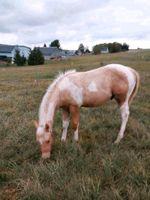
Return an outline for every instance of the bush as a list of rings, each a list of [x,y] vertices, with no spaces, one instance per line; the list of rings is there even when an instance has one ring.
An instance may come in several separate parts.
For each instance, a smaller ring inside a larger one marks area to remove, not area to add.
[[[44,58],[41,52],[38,48],[34,48],[31,52],[28,59],[28,65],[39,65],[44,64]]]
[[[26,59],[23,54],[23,56],[21,56],[19,50],[16,50],[15,56],[14,59],[14,63],[18,66],[24,66],[26,63]]]
[[[129,45],[125,43],[123,43],[122,47],[122,51],[128,51],[129,49]]]

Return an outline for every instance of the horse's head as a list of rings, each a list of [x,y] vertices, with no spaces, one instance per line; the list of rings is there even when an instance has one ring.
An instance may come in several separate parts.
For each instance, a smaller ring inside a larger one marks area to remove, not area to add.
[[[42,158],[44,158],[45,159],[50,157],[53,143],[53,135],[51,127],[51,123],[47,123],[44,125],[38,125],[40,124],[36,121],[34,121],[34,122],[36,129],[36,139],[39,144],[40,144],[41,148]]]

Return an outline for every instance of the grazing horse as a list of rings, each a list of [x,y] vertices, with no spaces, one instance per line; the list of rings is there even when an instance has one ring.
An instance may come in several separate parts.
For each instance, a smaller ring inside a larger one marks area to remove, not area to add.
[[[46,92],[41,103],[39,111],[39,122],[35,121],[36,131],[36,140],[40,143],[41,147],[42,154],[42,158],[49,158],[51,154],[52,147],[53,141],[53,126],[54,116],[57,108],[62,108],[63,113],[62,111],[63,128],[61,140],[66,141],[67,134],[67,130],[69,125],[69,115],[71,114],[72,127],[74,130],[74,140],[78,142],[79,136],[78,137],[79,119],[79,111],[81,106],[86,107],[96,107],[100,106],[109,100],[114,98],[117,102],[119,106],[121,113],[121,117],[122,121],[120,130],[117,138],[114,143],[119,143],[123,137],[129,115],[129,106],[138,89],[139,83],[139,76],[137,72],[133,69],[122,65],[116,64],[110,64],[103,67],[96,69],[84,72],[76,72],[75,70],[69,71],[65,73],[58,76],[49,87]]]

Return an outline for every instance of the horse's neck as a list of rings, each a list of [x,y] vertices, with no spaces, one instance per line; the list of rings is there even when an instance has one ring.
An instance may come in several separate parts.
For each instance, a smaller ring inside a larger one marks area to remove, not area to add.
[[[47,115],[47,120],[53,122],[55,112],[56,108],[57,105],[55,101],[53,101],[49,103]]]
[[[53,121],[57,105],[58,101],[58,96],[56,94],[52,95],[53,94],[46,93],[44,97],[43,98],[40,108],[39,115],[39,121],[40,125],[43,125],[50,121],[51,121],[52,124],[53,122]]]

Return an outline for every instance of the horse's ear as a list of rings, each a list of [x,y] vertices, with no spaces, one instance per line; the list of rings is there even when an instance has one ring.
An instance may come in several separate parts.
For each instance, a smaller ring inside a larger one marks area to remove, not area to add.
[[[35,128],[38,128],[39,124],[36,120],[33,121]]]

